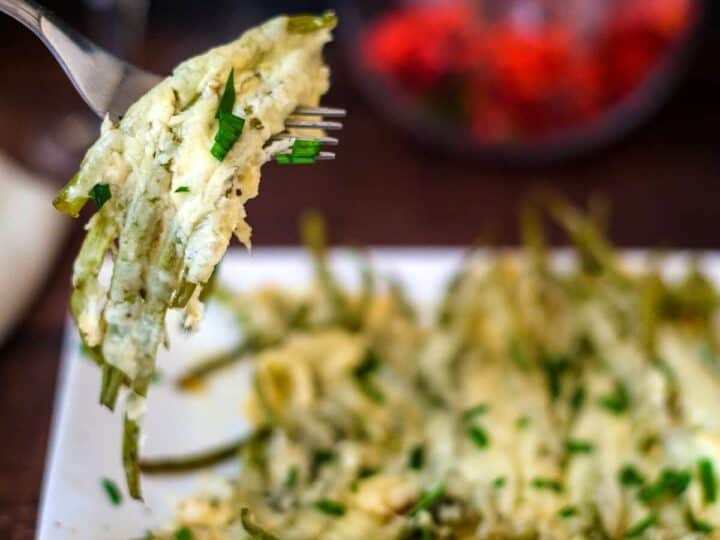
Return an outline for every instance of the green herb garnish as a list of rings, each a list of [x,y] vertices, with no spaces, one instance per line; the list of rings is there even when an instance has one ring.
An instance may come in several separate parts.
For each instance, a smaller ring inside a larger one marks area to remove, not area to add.
[[[443,484],[439,484],[423,494],[417,502],[412,508],[409,513],[410,516],[414,516],[418,513],[430,507],[444,495],[445,487]]]
[[[714,530],[714,526],[709,523],[702,520],[697,519],[690,508],[688,507],[685,514],[685,520],[689,529],[695,532],[698,532],[704,534],[711,534]]]
[[[119,506],[122,502],[122,494],[117,486],[115,482],[107,478],[102,478],[101,483],[102,487],[106,494],[111,504],[115,506]]]
[[[373,379],[375,374],[379,369],[381,364],[377,356],[372,350],[368,350],[363,360],[354,370],[353,374],[359,388],[368,398],[377,403],[382,403],[386,400],[383,392],[379,389]]]
[[[507,484],[507,480],[505,476],[501,476],[496,478],[493,482],[493,486],[495,489],[499,489],[503,487]]]
[[[582,407],[585,401],[586,396],[586,392],[584,387],[578,386],[573,393],[570,400],[570,404],[573,411],[579,411]]]
[[[236,97],[234,85],[234,67],[230,72],[222,95],[219,102],[218,109],[215,116],[218,120],[218,131],[215,137],[214,143],[210,151],[213,156],[221,162],[239,138],[242,132],[245,123],[244,119],[232,113]]]
[[[714,503],[717,498],[717,485],[713,462],[708,458],[703,458],[698,461],[698,475],[701,483],[704,499],[706,503]]]
[[[580,454],[585,454],[593,452],[594,448],[594,444],[588,441],[576,439],[569,439],[565,445],[566,449],[569,453]]]
[[[231,69],[218,105],[218,108],[215,115],[215,119],[220,119],[222,114],[232,114],[236,99],[236,93],[234,83],[234,68]]]
[[[686,471],[667,468],[662,471],[655,483],[644,487],[638,492],[638,498],[645,503],[650,503],[667,496],[672,497],[676,497],[682,494],[687,488],[691,481],[691,477],[690,473]]]
[[[553,492],[560,493],[563,491],[563,487],[562,483],[556,480],[549,479],[542,477],[534,477],[531,482],[531,486],[536,489],[548,490]]]
[[[304,157],[300,156],[294,156],[290,154],[279,154],[274,158],[278,164],[285,165],[291,165],[314,164],[315,162],[315,158]]]
[[[560,396],[562,389],[562,378],[569,368],[570,362],[565,356],[550,356],[544,358],[542,362],[542,366],[544,370],[548,387],[548,391],[551,397],[552,401],[554,401]]]
[[[521,416],[515,421],[515,425],[517,429],[521,430],[525,429],[529,426],[531,422],[530,417],[526,416]]]
[[[484,449],[488,447],[489,443],[489,437],[484,429],[478,426],[471,426],[468,430],[468,435],[475,445],[479,448]]]
[[[186,527],[182,527],[175,532],[175,540],[194,540],[194,535],[190,528]]]
[[[558,511],[558,516],[562,519],[567,519],[578,515],[578,511],[576,507],[572,506],[565,506]]]
[[[89,195],[95,203],[97,210],[101,209],[106,202],[111,199],[111,192],[110,188],[108,184],[97,184],[90,190]]]
[[[466,409],[462,414],[463,420],[467,421],[471,420],[476,417],[483,415],[489,411],[489,405],[481,403],[473,407]]]
[[[365,479],[375,475],[379,472],[379,468],[375,467],[367,466],[362,466],[358,469],[357,476],[358,479]]]
[[[310,469],[309,476],[311,480],[316,479],[318,475],[321,468],[334,460],[335,455],[332,451],[324,449],[320,449],[313,452],[311,461],[310,465]]]
[[[634,466],[630,465],[626,465],[619,471],[618,478],[620,483],[625,486],[642,486],[645,482],[645,478]]]
[[[322,512],[329,515],[336,516],[343,516],[346,510],[344,505],[338,502],[327,499],[321,499],[315,503],[315,507]]]
[[[173,191],[176,193],[186,193],[190,192],[190,190],[188,186],[180,186]]]
[[[612,413],[617,415],[626,412],[630,405],[630,398],[629,393],[625,385],[618,381],[615,385],[614,391],[611,393],[601,397],[598,402],[600,406]]]
[[[289,490],[294,488],[297,482],[298,474],[298,470],[297,466],[292,466],[288,471],[284,483],[284,487]]]
[[[425,458],[425,450],[424,446],[419,444],[412,448],[409,454],[408,459],[408,467],[415,470],[419,470],[423,467]]]
[[[657,514],[653,513],[643,519],[632,526],[630,528],[625,535],[625,537],[630,538],[639,537],[656,524],[658,519]]]
[[[281,153],[276,156],[276,162],[280,164],[311,164],[315,163],[316,158],[320,151],[321,143],[318,141],[296,139],[293,143],[290,153]]]

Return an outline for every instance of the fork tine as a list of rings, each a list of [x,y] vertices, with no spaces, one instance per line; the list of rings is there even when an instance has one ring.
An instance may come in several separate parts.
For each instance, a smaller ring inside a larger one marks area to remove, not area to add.
[[[286,132],[283,132],[276,135],[271,138],[272,141],[285,140],[283,139],[293,138],[297,140],[311,142],[318,142],[325,145],[335,146],[339,144],[339,140],[334,137],[319,137],[297,136],[291,134]]]
[[[313,121],[293,120],[289,120],[285,122],[285,126],[290,128],[311,129],[338,130],[342,129],[343,125],[339,122],[329,121]]]
[[[342,118],[346,116],[346,110],[344,109],[327,107],[299,107],[293,111],[292,115],[303,116],[321,116],[331,118]]]

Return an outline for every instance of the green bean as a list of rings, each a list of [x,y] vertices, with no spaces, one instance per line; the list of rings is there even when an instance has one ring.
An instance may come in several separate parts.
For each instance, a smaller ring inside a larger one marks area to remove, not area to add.
[[[188,390],[194,387],[200,383],[205,379],[216,372],[240,361],[249,353],[256,352],[260,348],[250,341],[238,344],[232,350],[214,355],[200,362],[196,365],[190,368],[177,379],[176,386],[184,390]]]
[[[100,397],[100,403],[112,411],[115,407],[120,389],[126,382],[126,377],[120,370],[113,366],[105,363],[102,367],[102,379]]]
[[[231,459],[236,456],[243,445],[249,438],[247,435],[234,441],[206,450],[190,455],[179,457],[168,457],[148,459],[141,459],[139,463],[140,470],[145,474],[152,475],[185,473],[194,471],[202,468],[206,468]]]
[[[279,540],[279,538],[269,533],[253,522],[251,516],[249,508],[245,507],[241,509],[241,522],[244,529],[253,540]]]
[[[195,291],[197,284],[193,283],[183,280],[176,291],[172,301],[171,308],[184,308],[187,304]]]
[[[321,291],[330,305],[333,321],[340,323],[347,322],[346,302],[341,290],[335,280],[329,265],[327,255],[327,244],[325,223],[319,213],[309,212],[302,216],[301,228],[303,243],[311,254],[316,280]]]
[[[128,491],[131,497],[138,500],[142,500],[140,481],[140,469],[138,461],[138,451],[139,445],[140,427],[137,421],[130,419],[126,413],[124,420],[123,441],[122,448],[122,461],[125,472]]]

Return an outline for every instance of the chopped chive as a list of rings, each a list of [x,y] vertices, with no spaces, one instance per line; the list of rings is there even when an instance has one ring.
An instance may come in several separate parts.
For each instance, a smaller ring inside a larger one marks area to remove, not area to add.
[[[314,164],[315,162],[315,157],[310,157],[294,156],[290,154],[278,154],[275,156],[275,160],[278,164],[285,165],[291,165]]]
[[[228,78],[227,78],[223,93],[221,96],[216,113],[215,118],[220,119],[221,114],[232,114],[234,108],[236,97],[236,93],[234,83],[234,68],[231,68]]]
[[[507,480],[505,476],[501,476],[496,478],[493,482],[493,486],[495,489],[499,489],[503,487],[507,484]]]
[[[553,492],[560,493],[563,491],[563,487],[562,483],[556,480],[549,479],[542,477],[534,477],[531,482],[531,486],[536,489],[548,490]]]
[[[567,519],[578,515],[578,511],[576,507],[572,506],[565,506],[558,511],[558,516],[562,519]]]
[[[122,494],[117,486],[115,482],[107,478],[102,478],[101,483],[102,487],[106,494],[111,504],[115,506],[119,506],[122,502]]]
[[[324,449],[320,449],[313,452],[310,465],[309,476],[310,480],[316,479],[319,473],[321,468],[331,462],[335,459],[335,455],[332,451]]]
[[[223,161],[225,157],[242,133],[245,122],[243,118],[237,116],[232,113],[234,106],[236,97],[234,85],[234,69],[231,69],[222,95],[220,99],[217,111],[215,116],[218,120],[218,131],[215,137],[214,143],[210,151],[213,156],[219,161]]]
[[[187,186],[180,186],[173,191],[176,193],[186,193],[190,192],[190,188]]]
[[[329,515],[336,516],[343,516],[346,511],[344,505],[338,502],[327,499],[322,499],[315,502],[315,507],[322,512]]]
[[[408,459],[408,467],[415,470],[419,470],[423,467],[425,459],[425,450],[424,446],[419,444],[412,448],[409,454]]]
[[[691,477],[690,473],[686,471],[667,468],[662,471],[655,483],[643,487],[638,493],[638,498],[643,502],[650,503],[667,496],[672,497],[676,497],[684,493],[691,481]]]
[[[97,184],[90,190],[89,195],[95,203],[97,210],[101,209],[104,204],[111,198],[111,192],[110,188],[108,184]]]
[[[183,527],[179,529],[178,529],[175,534],[175,539],[178,540],[193,540],[194,538],[193,532],[187,527]]]
[[[484,429],[478,426],[471,426],[468,430],[468,435],[477,447],[483,449],[487,448],[489,445],[489,437]]]
[[[569,453],[579,454],[583,454],[592,453],[594,449],[594,444],[588,441],[576,439],[571,439],[566,441],[565,445],[566,449]]]
[[[315,158],[318,154],[320,150],[321,144],[319,141],[295,139],[292,146],[291,155],[295,157],[302,157]]]
[[[706,503],[714,503],[717,498],[717,485],[713,462],[708,458],[703,458],[698,461],[698,473],[702,488],[704,499]]]
[[[642,486],[645,482],[645,478],[634,466],[630,465],[625,465],[620,471],[618,477],[620,483],[624,486]]]
[[[439,484],[430,490],[424,493],[410,511],[409,515],[414,516],[420,512],[430,507],[439,499],[444,495],[445,487],[443,484]]]
[[[562,379],[570,366],[570,362],[565,356],[551,356],[543,359],[542,364],[545,374],[549,393],[552,401],[555,401],[560,395],[562,391]]]
[[[521,416],[516,420],[515,425],[517,429],[521,430],[525,429],[530,426],[531,421],[530,417],[526,416]]]
[[[652,513],[640,521],[635,524],[626,532],[625,537],[630,538],[638,537],[644,534],[647,530],[656,525],[657,521],[657,514]]]
[[[368,350],[364,359],[354,370],[353,374],[360,390],[370,399],[377,403],[384,403],[385,397],[383,393],[378,387],[373,380],[373,375],[377,372],[380,367],[380,361],[374,351]]]
[[[604,396],[599,399],[599,405],[615,415],[621,414],[627,411],[630,405],[630,398],[629,393],[625,385],[618,381],[616,384],[613,392]]]
[[[482,403],[467,409],[462,413],[463,420],[467,421],[471,420],[476,417],[483,415],[489,411],[489,406]]]
[[[223,161],[226,155],[241,136],[245,121],[241,118],[233,114],[221,112],[219,117],[218,126],[218,131],[215,137],[214,143],[210,151],[213,156],[219,161]]]
[[[360,479],[365,479],[375,475],[379,472],[379,468],[375,467],[367,466],[362,466],[358,469],[357,476]]]
[[[286,477],[284,481],[284,487],[289,490],[294,488],[297,482],[298,474],[298,467],[293,465],[288,471]]]
[[[688,507],[687,512],[686,510],[685,518],[687,525],[690,530],[704,534],[711,534],[714,530],[714,526],[707,522],[702,520],[697,519],[690,508]]]
[[[579,411],[582,407],[585,401],[586,396],[586,392],[584,387],[578,386],[571,397],[570,403],[571,407],[574,411]]]

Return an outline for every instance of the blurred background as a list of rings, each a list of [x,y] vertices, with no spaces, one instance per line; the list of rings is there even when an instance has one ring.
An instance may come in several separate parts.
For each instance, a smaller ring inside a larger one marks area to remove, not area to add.
[[[260,197],[249,204],[255,245],[297,244],[297,219],[303,210],[314,207],[326,215],[334,242],[344,244],[467,245],[481,235],[501,245],[518,243],[517,211],[524,195],[540,186],[557,190],[579,204],[604,208],[609,235],[620,246],[719,249],[720,145],[714,130],[720,121],[719,4],[708,0],[578,0],[336,1],[57,0],[40,2],[103,46],[150,70],[167,74],[178,61],[238,35],[243,29],[277,13],[336,9],[341,17],[336,42],[326,50],[334,82],[325,103],[349,109],[337,160],[308,167],[267,166]],[[18,23],[0,15],[0,241],[0,296],[8,307],[0,315],[0,391],[0,538],[32,538],[72,263],[87,215],[74,223],[45,214],[43,202],[73,173],[99,126],[42,43]]]

